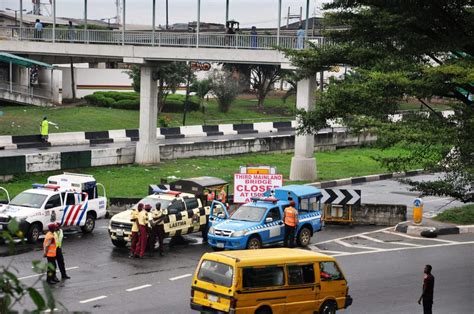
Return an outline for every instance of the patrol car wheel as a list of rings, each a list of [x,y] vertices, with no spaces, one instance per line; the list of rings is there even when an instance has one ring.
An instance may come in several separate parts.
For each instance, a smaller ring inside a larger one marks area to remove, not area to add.
[[[262,246],[261,240],[257,237],[255,236],[251,238],[248,241],[247,245],[247,249],[260,249]]]
[[[329,301],[324,303],[319,312],[319,314],[335,314],[337,309],[337,305],[332,301]]]
[[[311,238],[311,232],[309,228],[305,227],[303,227],[300,231],[297,238],[298,245],[304,247],[308,246],[310,242]]]
[[[42,230],[40,224],[36,223],[32,225],[31,225],[28,231],[27,236],[27,241],[30,243],[36,243],[38,240],[41,234]]]
[[[85,233],[90,233],[94,230],[95,226],[95,217],[89,214],[86,216],[86,220],[84,226],[81,227],[82,232]]]
[[[124,248],[127,244],[127,242],[126,241],[116,240],[112,240],[112,244],[117,247],[120,248]]]

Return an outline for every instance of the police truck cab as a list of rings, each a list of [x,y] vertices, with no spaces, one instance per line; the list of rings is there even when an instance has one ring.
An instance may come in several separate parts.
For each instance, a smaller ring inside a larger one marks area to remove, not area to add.
[[[252,201],[241,206],[230,215],[225,205],[215,200],[211,208],[210,225],[208,235],[208,243],[215,249],[258,249],[265,245],[284,241],[284,209],[290,205],[288,197],[292,198],[298,211],[298,223],[296,231],[296,238],[298,245],[304,247],[308,245],[314,233],[322,230],[321,207],[320,200],[322,196],[320,190],[312,186],[296,185],[289,185],[264,193],[264,197],[251,199]]]
[[[33,184],[32,188],[24,191],[17,195],[6,205],[0,207],[0,230],[6,230],[7,226],[11,219],[16,219],[19,223],[19,228],[21,232],[26,238],[28,242],[33,243],[37,242],[42,233],[46,231],[49,223],[57,223],[66,228],[80,228],[84,233],[88,233],[92,232],[95,226],[95,220],[106,216],[107,202],[104,185],[97,183],[93,176],[80,174],[65,173],[49,177],[47,184]],[[102,196],[99,196],[99,188]]]

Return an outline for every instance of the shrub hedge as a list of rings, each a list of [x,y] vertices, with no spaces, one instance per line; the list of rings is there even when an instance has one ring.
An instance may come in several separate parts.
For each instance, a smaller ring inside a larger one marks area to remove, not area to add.
[[[139,110],[140,100],[140,94],[135,92],[100,92],[100,91],[84,97],[88,104],[93,106],[132,110]],[[169,94],[166,100],[163,112],[183,112],[184,108],[185,95],[173,94]],[[198,111],[200,108],[199,99],[195,96],[190,96],[188,104],[188,111]]]

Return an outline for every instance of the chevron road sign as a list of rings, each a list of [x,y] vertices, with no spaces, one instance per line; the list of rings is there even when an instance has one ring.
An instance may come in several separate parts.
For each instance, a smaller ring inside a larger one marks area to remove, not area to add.
[[[325,204],[344,205],[360,205],[361,199],[361,190],[357,190],[339,189],[340,190],[332,189],[321,189],[322,195],[321,203]]]

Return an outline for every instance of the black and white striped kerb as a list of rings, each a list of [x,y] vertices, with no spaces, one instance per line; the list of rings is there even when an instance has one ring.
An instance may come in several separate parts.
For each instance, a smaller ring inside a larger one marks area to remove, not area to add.
[[[341,189],[338,190],[334,189],[321,189],[322,195],[321,203],[325,204],[342,205],[360,205],[361,201],[361,190],[357,190]]]

